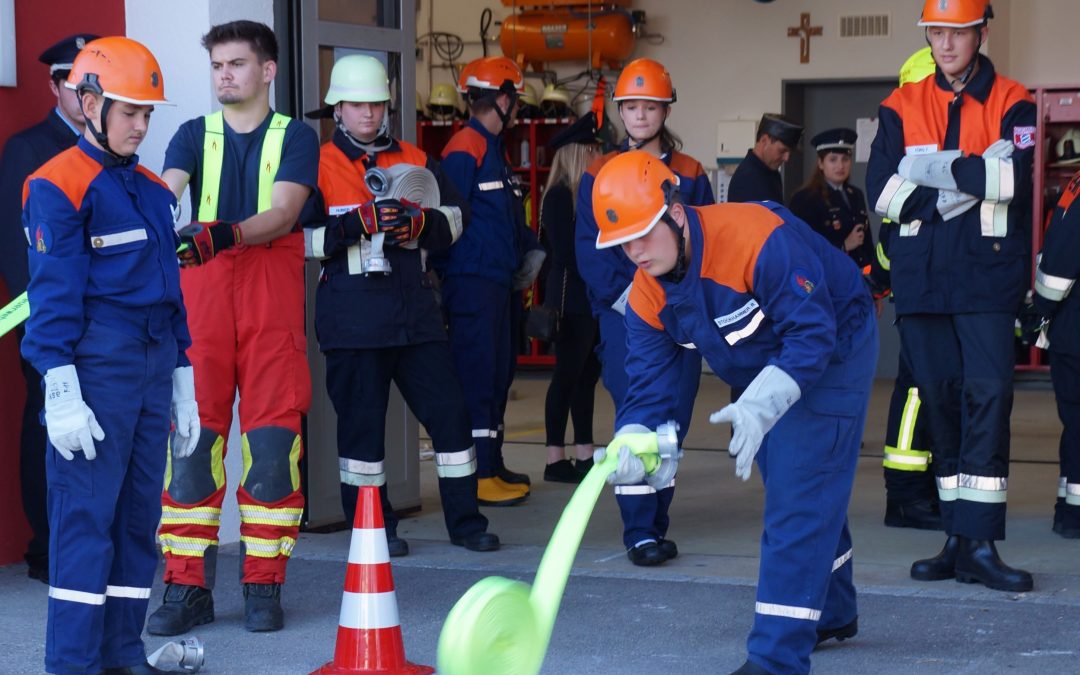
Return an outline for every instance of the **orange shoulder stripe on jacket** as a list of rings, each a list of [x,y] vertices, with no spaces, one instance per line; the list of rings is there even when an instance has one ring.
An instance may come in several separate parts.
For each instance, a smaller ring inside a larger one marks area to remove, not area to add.
[[[151,170],[140,164],[136,165],[136,171],[149,179],[153,182],[164,188],[171,193],[171,189],[163,179]]]
[[[456,152],[464,152],[469,154],[474,157],[478,166],[479,166],[486,152],[487,146],[486,139],[477,131],[470,127],[466,127],[454,135],[443,149],[441,157],[445,158],[450,154]]]
[[[598,174],[601,168],[608,162],[620,153],[617,151],[611,151],[592,161],[588,166],[586,170],[586,173],[594,177]]]
[[[659,313],[666,304],[666,293],[655,278],[639,269],[635,274],[628,302],[631,307],[640,318],[657,330],[663,330],[664,326],[659,317]]]
[[[670,167],[672,171],[681,176],[692,178],[696,178],[705,173],[702,165],[694,158],[681,152],[674,151],[671,158]]]
[[[701,276],[738,292],[753,291],[753,277],[757,258],[766,241],[776,228],[783,224],[782,218],[767,208],[757,204],[725,203],[705,207],[695,208],[701,221],[704,240]]]
[[[60,153],[48,161],[26,179],[23,185],[22,200],[24,208],[28,195],[30,181],[39,178],[43,178],[59,188],[70,201],[75,210],[79,210],[88,187],[104,167],[76,146]]]

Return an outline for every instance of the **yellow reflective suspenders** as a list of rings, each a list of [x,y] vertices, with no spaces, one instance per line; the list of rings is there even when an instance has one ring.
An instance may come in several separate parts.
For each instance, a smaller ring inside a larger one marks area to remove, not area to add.
[[[224,123],[221,111],[205,116],[205,127],[201,186],[202,190],[197,217],[200,222],[209,222],[217,220],[222,166],[224,153]],[[280,164],[285,132],[290,118],[275,111],[264,137],[260,156],[257,211],[262,212],[270,208],[273,183]]]

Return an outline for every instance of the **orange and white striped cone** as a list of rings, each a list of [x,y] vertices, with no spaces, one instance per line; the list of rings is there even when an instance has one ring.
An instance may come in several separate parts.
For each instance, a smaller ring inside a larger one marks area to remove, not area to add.
[[[435,672],[432,667],[410,663],[406,661],[378,487],[360,486],[347,567],[334,659],[311,674],[330,675],[365,673],[392,675],[427,675]]]

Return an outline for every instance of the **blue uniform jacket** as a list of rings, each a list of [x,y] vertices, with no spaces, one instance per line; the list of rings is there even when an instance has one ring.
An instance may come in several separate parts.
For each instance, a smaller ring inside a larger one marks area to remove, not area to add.
[[[75,348],[91,318],[138,339],[158,341],[171,331],[178,345],[177,366],[190,365],[184,350],[191,344],[180,287],[176,249],[180,242],[173,229],[173,211],[177,201],[168,186],[138,162],[137,156],[122,164],[81,138],[76,146],[55,157],[28,178],[24,190],[23,222],[32,239],[29,255],[30,280],[28,289],[31,311],[22,347],[24,356],[42,375],[51,368],[75,363]]]
[[[814,230],[823,236],[834,246],[842,250],[844,242],[857,224],[863,225],[865,234],[863,244],[847,253],[860,268],[872,263],[875,255],[873,237],[869,225],[869,218],[863,193],[858,188],[846,183],[842,186],[844,193],[826,183],[827,197],[815,188],[811,187],[798,191],[793,195],[789,205],[790,210]]]
[[[979,70],[959,95],[954,93],[939,69],[934,76],[896,89],[879,107],[879,126],[867,168],[867,196],[877,212],[903,225],[891,229],[887,245],[897,314],[928,313],[1017,312],[1030,278],[1031,182],[1037,110],[1025,87],[996,73],[990,60],[981,55]],[[904,155],[960,149],[965,154],[951,166],[959,190],[983,200],[946,224],[936,209],[938,189],[903,183],[896,172]],[[1010,161],[984,160],[982,153],[998,139],[1010,139],[1015,147]]]
[[[1080,275],[1080,198],[1080,171],[1070,179],[1056,208],[1046,233],[1036,276],[1034,303],[1043,315],[1051,318],[1048,334],[1051,351],[1080,356],[1080,296],[1075,287],[1077,279]]]
[[[578,269],[585,282],[594,315],[599,316],[601,311],[610,310],[623,294],[634,278],[636,267],[625,255],[619,247],[596,250],[598,228],[593,214],[592,193],[596,175],[607,162],[618,154],[627,150],[629,144],[624,140],[620,149],[607,154],[593,162],[582,177],[579,185],[576,210],[575,243]],[[680,194],[684,204],[691,206],[706,206],[714,203],[712,188],[701,164],[691,157],[674,150],[663,157],[663,161],[680,179]]]
[[[727,202],[772,201],[783,203],[783,186],[780,172],[769,168],[750,150],[742,162],[740,162],[729,183]]]
[[[868,323],[873,322],[871,298],[853,262],[779,204],[723,204],[686,211],[692,253],[688,272],[679,283],[637,272],[626,315],[628,356],[626,362],[629,384],[625,405],[618,411],[617,428],[634,422],[652,428],[674,416],[679,374],[677,363],[680,349],[697,348],[718,376],[734,387],[745,388],[764,366],[775,365],[792,377],[805,395],[821,377],[830,362],[842,362],[865,337]]]
[[[491,134],[474,117],[443,148],[442,170],[469,204],[470,214],[469,224],[462,236],[447,253],[432,255],[429,259],[442,276],[480,276],[500,284],[510,290],[513,275],[520,265],[523,252],[538,245],[525,222],[522,190],[509,162],[502,136]]]
[[[76,144],[79,136],[60,116],[55,107],[43,121],[10,137],[4,147],[3,156],[0,162],[0,273],[4,277],[10,296],[14,297],[25,291],[29,277],[26,250],[27,239],[21,221],[23,185],[27,177],[50,159]]]

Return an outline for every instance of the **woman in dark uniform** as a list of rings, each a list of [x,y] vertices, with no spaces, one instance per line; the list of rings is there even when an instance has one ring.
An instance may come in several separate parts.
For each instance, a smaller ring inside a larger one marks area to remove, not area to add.
[[[791,199],[790,210],[833,244],[846,252],[860,268],[871,263],[874,256],[874,247],[864,193],[849,183],[853,149],[857,136],[854,130],[839,127],[821,133],[810,140],[818,155],[817,165],[810,179]]]

